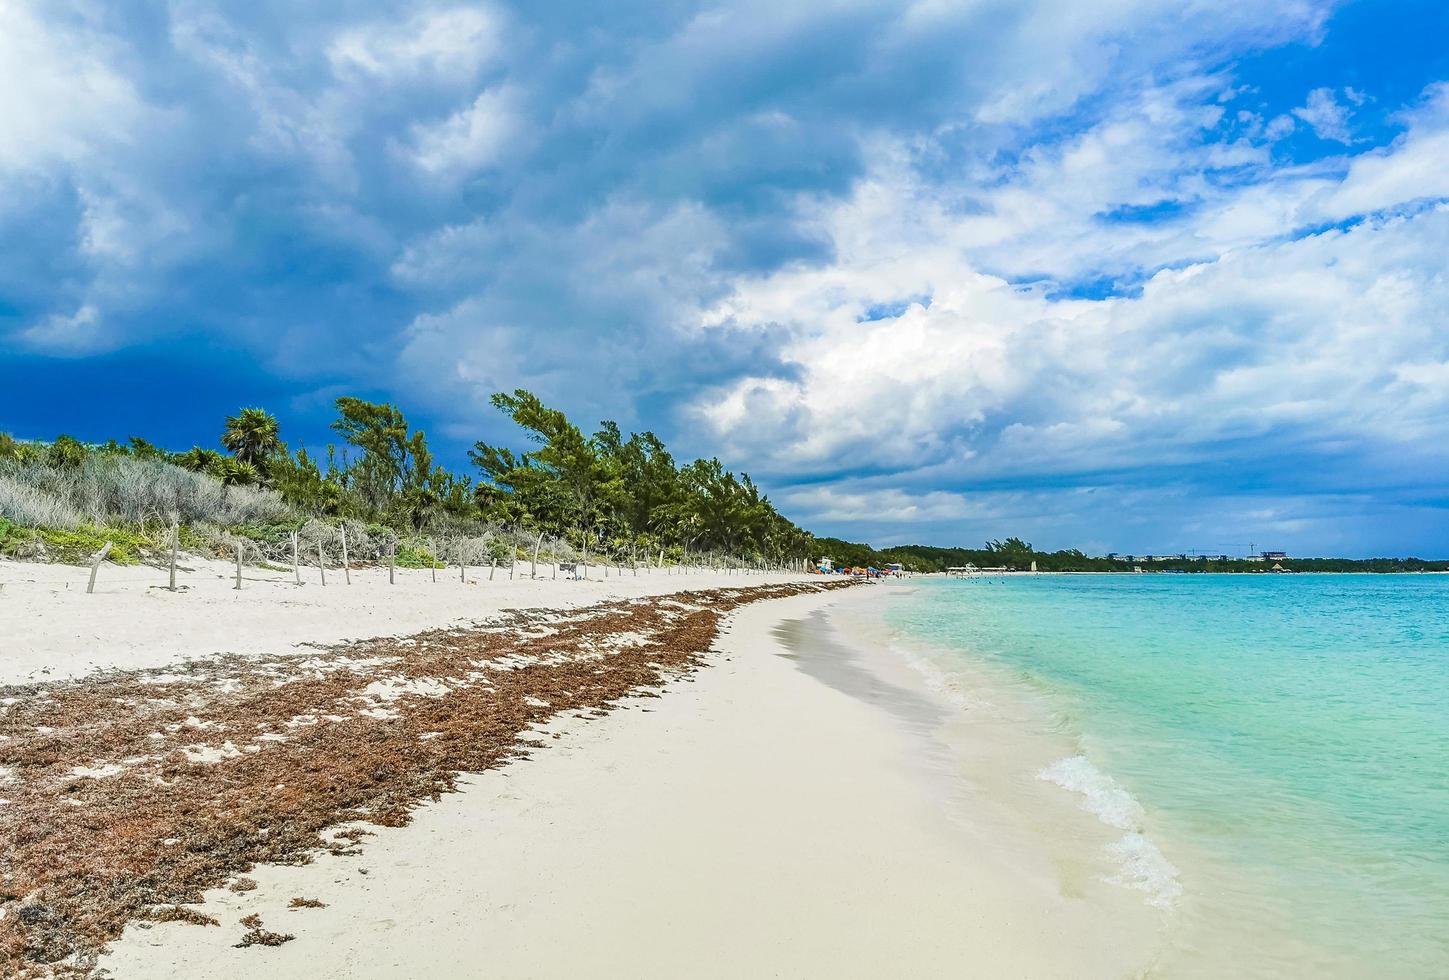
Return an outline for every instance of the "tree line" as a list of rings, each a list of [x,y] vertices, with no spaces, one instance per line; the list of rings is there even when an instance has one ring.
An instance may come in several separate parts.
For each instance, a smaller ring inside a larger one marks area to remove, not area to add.
[[[93,452],[161,461],[215,478],[224,485],[271,489],[300,514],[365,521],[406,535],[501,525],[564,541],[584,552],[645,556],[715,553],[735,559],[781,564],[810,558],[814,537],[783,516],[747,474],[728,471],[716,457],[678,464],[661,439],[652,432],[627,433],[610,420],[590,434],[525,389],[492,397],[492,404],[518,424],[530,447],[520,450],[479,440],[468,454],[474,473],[454,473],[434,459],[425,432],[412,426],[398,406],[348,396],[336,399],[337,417],[330,427],[341,438],[320,456],[287,446],[278,418],[262,408],[248,407],[225,419],[218,450],[200,446],[172,453],[140,437],[93,447],[65,435],[48,444],[20,442],[0,434],[0,460],[41,463],[58,468],[77,467]]]
[[[1138,557],[1131,560],[1116,556],[1090,556],[1077,549],[1040,551],[1019,537],[989,541],[980,549],[908,545],[880,549],[835,538],[819,537],[815,541],[817,551],[839,565],[882,568],[895,562],[917,572],[940,572],[952,567],[1005,568],[1015,571],[1028,571],[1034,566],[1042,572],[1131,572],[1140,567],[1143,571],[1193,573],[1259,573],[1269,571],[1274,563],[1243,558],[1195,558],[1183,555],[1158,558],[1148,562]],[[1285,569],[1298,572],[1363,572],[1384,573],[1449,571],[1449,561],[1420,559],[1415,557],[1355,559],[1322,557],[1286,559],[1281,563]]]

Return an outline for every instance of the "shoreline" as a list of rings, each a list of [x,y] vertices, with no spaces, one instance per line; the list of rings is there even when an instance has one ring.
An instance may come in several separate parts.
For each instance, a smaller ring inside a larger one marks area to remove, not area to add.
[[[1191,582],[1167,592],[1133,583],[1078,589],[979,589],[926,581],[889,616],[892,649],[914,659],[978,716],[1001,709],[1020,735],[1002,758],[1039,746],[1037,756],[1017,758],[1014,769],[1036,774],[1037,790],[1057,799],[1023,807],[1033,788],[1006,786],[988,797],[1017,800],[1017,811],[1045,813],[1065,798],[1116,836],[1106,844],[1116,869],[1096,875],[1136,889],[1162,908],[1164,933],[1151,975],[1176,977],[1279,976],[1310,971],[1322,976],[1429,976],[1447,960],[1441,930],[1445,878],[1420,867],[1443,868],[1442,837],[1417,837],[1423,798],[1436,792],[1433,751],[1441,722],[1415,708],[1435,698],[1434,645],[1415,642],[1443,618],[1429,606],[1442,592],[1431,580],[1372,583],[1362,574],[1351,588],[1321,576],[1311,591],[1221,580],[1201,603]],[[1394,693],[1414,688],[1401,666],[1429,663],[1422,695]],[[962,741],[989,745],[996,725],[986,724]],[[1321,671],[1324,709],[1304,697]],[[1303,595],[1301,607],[1286,612],[1276,597]],[[1048,838],[1064,838],[1071,825],[1063,822]],[[1374,735],[1392,729],[1398,741],[1379,741]],[[1354,686],[1355,675],[1378,681]]]
[[[938,737],[960,708],[943,702],[897,654],[844,638],[833,617],[856,623],[897,584],[763,601],[734,610],[702,667],[666,682],[663,696],[592,721],[565,718],[546,726],[546,749],[505,767],[460,777],[460,789],[413,810],[408,827],[373,827],[354,855],[320,854],[305,866],[260,865],[248,873],[254,891],[211,890],[194,910],[221,920],[221,930],[176,922],[133,923],[98,963],[115,977],[249,976],[261,968],[281,978],[513,975],[737,975],[767,972],[878,975],[891,972],[1101,976],[1135,976],[1149,963],[1160,940],[1159,921],[1133,892],[1101,883],[1079,860],[1081,827],[1044,848],[1043,842],[1083,815],[1066,805],[1067,823],[1016,828],[989,781],[962,780],[961,766],[981,761]],[[234,948],[241,918],[254,915],[297,939],[275,948]],[[326,908],[288,908],[298,897]],[[757,584],[740,575],[730,586]]]
[[[848,617],[847,630],[891,653],[876,662],[875,671],[913,678],[956,710],[945,718],[936,737],[955,750],[960,766],[978,780],[993,779],[986,794],[1011,822],[1026,814],[1040,815],[1041,848],[1051,849],[1070,838],[1072,848],[1111,853],[1111,861],[1081,861],[1078,853],[1062,853],[1057,862],[1077,865],[1071,876],[1090,874],[1115,886],[1136,891],[1148,905],[1163,913],[1176,914],[1182,894],[1177,871],[1145,830],[1142,804],[1086,756],[1078,731],[1063,732],[1058,703],[1044,691],[1030,688],[967,651],[935,645],[919,637],[906,635],[886,622],[884,607]],[[905,597],[906,589],[882,598]]]

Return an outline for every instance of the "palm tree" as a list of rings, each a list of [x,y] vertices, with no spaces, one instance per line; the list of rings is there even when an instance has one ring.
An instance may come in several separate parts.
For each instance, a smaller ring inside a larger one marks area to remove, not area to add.
[[[284,447],[279,437],[279,423],[274,416],[260,408],[243,408],[234,416],[228,417],[220,443],[241,462],[248,464],[265,473],[267,462],[283,451]]]
[[[224,486],[238,486],[257,485],[262,482],[259,470],[249,462],[236,458],[225,461],[218,474]]]
[[[222,454],[214,450],[200,447],[195,447],[183,453],[176,454],[172,459],[175,464],[191,471],[215,475],[220,472],[226,459]]]

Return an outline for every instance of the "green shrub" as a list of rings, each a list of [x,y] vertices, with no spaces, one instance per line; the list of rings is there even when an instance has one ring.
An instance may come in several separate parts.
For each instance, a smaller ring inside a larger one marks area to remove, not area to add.
[[[143,534],[122,528],[83,525],[75,529],[43,528],[24,528],[0,518],[0,553],[8,557],[38,558],[62,564],[85,564],[109,541],[113,544],[107,560],[122,565],[136,564],[155,545]]]
[[[0,556],[11,557],[27,557],[25,545],[32,539],[34,533],[0,516]]]
[[[399,544],[396,555],[396,563],[399,567],[410,568],[443,568],[447,566],[438,560],[428,549],[416,544]]]
[[[227,529],[233,534],[261,544],[276,544],[289,541],[292,533],[300,530],[306,522],[300,519],[290,521],[261,523],[257,522],[250,522],[232,526]]]
[[[60,435],[50,446],[48,452],[48,461],[50,465],[59,469],[75,469],[80,467],[89,456],[89,451],[86,446],[73,437],[66,435]]]

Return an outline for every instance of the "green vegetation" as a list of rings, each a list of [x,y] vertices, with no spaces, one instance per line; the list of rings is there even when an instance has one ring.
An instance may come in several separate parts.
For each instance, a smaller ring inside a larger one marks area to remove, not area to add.
[[[906,545],[882,549],[832,538],[816,538],[816,549],[839,565],[881,568],[892,563],[901,563],[906,569],[922,572],[938,572],[971,564],[979,568],[1002,567],[1018,571],[1030,570],[1034,561],[1041,572],[1130,572],[1139,567],[1145,571],[1195,573],[1261,573],[1271,570],[1275,562],[1237,558],[1218,559],[1164,556],[1147,561],[1144,556],[1124,557],[1092,557],[1076,549],[1051,552],[1038,551],[1019,538],[988,542],[984,548],[975,549]],[[1449,561],[1428,561],[1416,558],[1341,559],[1337,558],[1290,558],[1280,562],[1285,569],[1300,572],[1402,572],[1449,571]]]
[[[716,458],[677,465],[660,439],[650,432],[625,434],[608,420],[591,435],[522,389],[495,396],[492,403],[520,426],[532,447],[524,451],[478,441],[469,455],[478,476],[454,474],[434,461],[425,433],[412,427],[397,406],[339,397],[333,430],[342,438],[319,460],[303,449],[289,450],[277,419],[261,408],[247,407],[225,420],[219,442],[226,452],[199,446],[173,453],[139,437],[92,446],[64,434],[50,443],[23,442],[0,435],[0,515],[6,522],[2,540],[6,553],[74,562],[111,539],[115,556],[132,561],[176,521],[187,549],[224,553],[237,548],[265,559],[290,560],[293,537],[307,561],[320,550],[332,555],[344,528],[351,558],[377,561],[394,552],[402,567],[534,557],[623,562],[693,561],[751,565],[803,562],[812,556],[814,538],[780,515],[747,475],[728,472]]]
[[[607,551],[646,556],[660,550],[709,552],[777,563],[810,557],[814,538],[780,515],[747,475],[738,476],[725,470],[718,459],[696,460],[680,468],[654,433],[623,435],[616,423],[604,422],[599,432],[587,437],[560,412],[548,408],[527,391],[495,395],[492,402],[523,428],[538,448],[521,454],[478,441],[470,455],[483,477],[473,496],[487,516],[539,533],[570,536],[586,552],[592,546]]]
[[[414,568],[435,568],[446,567],[428,549],[420,545],[400,545],[396,553],[396,563],[397,567]]]
[[[107,559],[117,564],[126,565],[137,563],[143,555],[154,547],[154,542],[143,533],[126,528],[82,526],[74,529],[40,528],[23,528],[0,517],[0,555],[17,558],[39,558],[60,563],[79,564],[86,561],[108,541],[113,545]]]

